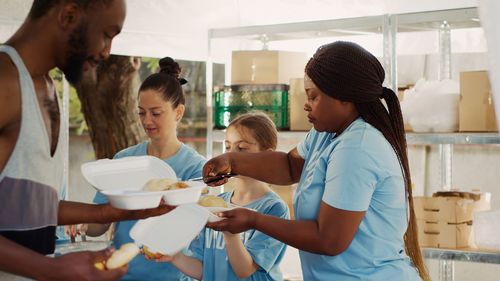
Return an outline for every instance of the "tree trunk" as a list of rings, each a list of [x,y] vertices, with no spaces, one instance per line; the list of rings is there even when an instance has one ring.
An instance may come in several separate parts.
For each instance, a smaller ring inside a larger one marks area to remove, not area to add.
[[[138,72],[140,64],[139,58],[135,58],[123,56],[112,56],[100,64],[96,71],[89,71],[76,88],[81,104],[95,153],[96,159],[111,158],[119,151],[125,148],[138,143],[146,138],[144,131],[139,121],[137,101],[137,95],[138,87],[140,82]]]

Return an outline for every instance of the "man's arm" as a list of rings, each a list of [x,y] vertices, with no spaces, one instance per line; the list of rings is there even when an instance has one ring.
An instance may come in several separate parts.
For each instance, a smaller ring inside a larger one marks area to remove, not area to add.
[[[126,273],[128,267],[123,267],[111,270],[99,270],[93,265],[97,262],[106,260],[111,256],[111,251],[106,250],[95,252],[86,251],[73,253],[54,258],[44,256],[21,246],[1,236],[0,237],[0,247],[2,250],[0,257],[0,270],[41,281],[59,281],[70,280],[74,281],[87,280],[98,280],[102,281],[113,280],[117,280]]]
[[[60,201],[59,204],[58,221],[58,225],[64,225],[86,223],[107,223],[124,220],[136,220],[164,214],[173,209],[174,207],[167,205],[162,205],[156,208],[137,210],[124,210],[115,208],[108,204],[97,205],[77,202],[65,201]]]
[[[0,248],[2,249],[2,253],[0,256],[0,270],[12,273],[18,275],[25,276],[33,279],[42,277],[44,270],[50,268],[50,260],[46,257],[26,248],[19,245],[7,239],[0,235]]]
[[[102,235],[107,231],[108,231],[111,225],[111,223],[101,224],[97,224],[91,223],[86,226],[86,235],[93,237],[97,237]]]

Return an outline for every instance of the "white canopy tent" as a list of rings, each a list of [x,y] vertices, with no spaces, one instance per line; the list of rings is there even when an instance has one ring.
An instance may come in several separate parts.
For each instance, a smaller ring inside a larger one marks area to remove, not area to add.
[[[403,0],[238,0],[215,0],[211,1],[195,0],[174,1],[170,0],[127,0],[128,13],[122,33],[114,41],[112,52],[114,54],[154,57],[172,56],[177,59],[205,61],[209,57],[208,29],[311,21],[390,14],[473,7],[479,6],[478,0],[421,0],[417,1]],[[498,1],[490,0],[482,0],[481,20],[489,33],[485,36],[482,28],[476,28],[452,31],[461,36],[452,36],[452,52],[487,52],[486,36],[491,47],[498,44],[499,32],[494,29],[500,19],[496,18],[494,12]],[[0,42],[7,40],[20,25],[26,16],[33,0],[0,0]],[[422,54],[437,53],[436,32],[420,32],[418,36],[398,34],[397,54]],[[217,62],[230,63],[230,50],[260,48],[260,42],[232,38],[212,42],[210,53],[212,61]],[[268,43],[270,49],[294,50],[306,51],[311,54],[325,39],[313,39],[306,40],[278,41]],[[378,56],[383,56],[381,39],[370,35],[361,36],[351,36],[348,40],[358,41]],[[491,62],[496,61],[498,55],[490,52]],[[492,75],[500,75],[496,69],[492,69]],[[498,93],[500,85],[492,87]],[[500,83],[500,79],[491,79],[496,83]],[[489,48],[494,51],[499,48]],[[492,62],[491,67],[496,68]]]
[[[167,54],[178,59],[197,60],[206,60],[208,53],[208,29],[218,28],[298,22],[398,13],[402,13],[477,6],[477,1],[471,0],[436,1],[430,0],[413,1],[405,0],[272,0],[216,0],[212,1],[192,0],[177,1],[167,0],[127,0],[128,12],[123,31],[114,41],[112,52],[116,54],[161,57]],[[4,41],[16,30],[28,13],[32,0],[0,0],[0,42]],[[242,44],[231,42],[213,48],[214,60],[224,61],[226,51]],[[412,52],[423,51],[431,52],[436,46],[417,46],[429,40],[415,40],[410,44]],[[472,48],[484,48],[484,46],[469,46],[481,40],[466,40],[458,44],[453,44],[456,50],[468,50]],[[280,49],[304,49],[303,45],[282,43],[277,45]],[[368,48],[375,53],[379,52],[381,47]],[[317,42],[313,47],[305,48],[311,52],[317,47]]]

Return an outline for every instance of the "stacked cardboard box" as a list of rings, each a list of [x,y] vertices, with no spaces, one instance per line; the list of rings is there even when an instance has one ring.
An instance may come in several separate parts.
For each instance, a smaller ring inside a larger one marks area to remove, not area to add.
[[[498,131],[494,106],[491,94],[491,89],[487,71],[473,71],[471,72],[464,72],[460,73],[460,90],[459,113],[459,131],[463,132],[486,131]]]
[[[308,61],[308,57],[305,53],[269,50],[267,51],[232,51],[231,78],[231,85],[252,84],[288,84],[291,78],[299,77],[303,77],[305,65]]]
[[[452,248],[465,248],[473,246],[471,234],[473,215],[475,211],[489,210],[490,206],[489,197],[479,193],[457,192],[451,192],[447,193],[439,193],[432,197],[414,197],[414,204],[418,227],[419,240],[420,246],[425,247]]]
[[[289,96],[290,118],[290,131],[308,131],[312,128],[312,124],[307,120],[307,114],[304,110],[304,106],[307,101],[307,98],[304,87],[304,78],[296,78],[290,80]]]

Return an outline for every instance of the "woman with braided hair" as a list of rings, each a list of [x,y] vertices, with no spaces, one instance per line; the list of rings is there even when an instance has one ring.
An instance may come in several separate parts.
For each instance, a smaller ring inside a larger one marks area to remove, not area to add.
[[[418,243],[411,191],[411,183],[401,111],[397,97],[393,91],[382,86],[384,79],[384,71],[377,58],[357,44],[339,41],[320,47],[305,67],[305,87],[307,99],[304,109],[314,127],[300,144],[288,153],[264,152],[257,154],[246,154],[230,152],[209,160],[204,168],[203,175],[208,176],[231,172],[275,184],[299,183],[294,199],[295,220],[285,220],[260,214],[243,209],[236,209],[222,213],[226,219],[208,226],[216,230],[236,233],[253,228],[299,249],[304,280],[429,280]],[[224,184],[224,179],[214,185]]]

